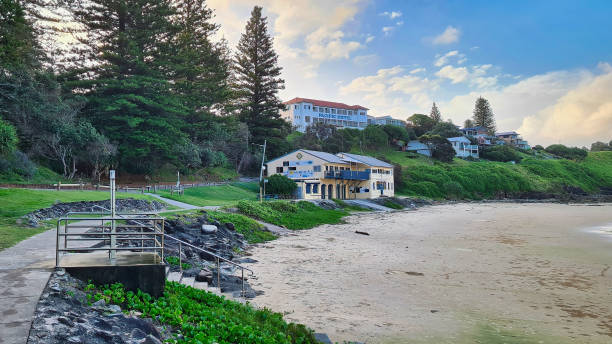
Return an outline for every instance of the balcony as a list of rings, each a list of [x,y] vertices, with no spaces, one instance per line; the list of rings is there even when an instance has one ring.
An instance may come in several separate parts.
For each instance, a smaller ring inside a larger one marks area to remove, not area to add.
[[[356,180],[370,180],[370,172],[366,171],[358,171],[342,170],[337,171],[331,171],[325,172],[325,178],[330,179]]]

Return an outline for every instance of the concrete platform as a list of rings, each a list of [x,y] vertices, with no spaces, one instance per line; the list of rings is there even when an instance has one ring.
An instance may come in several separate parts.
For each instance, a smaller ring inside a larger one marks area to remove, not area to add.
[[[158,254],[150,252],[135,252],[117,251],[115,262],[113,265],[109,259],[108,251],[97,251],[90,253],[73,253],[62,256],[60,260],[60,267],[66,268],[73,267],[87,267],[110,266],[129,266],[142,265],[161,264],[161,258]]]

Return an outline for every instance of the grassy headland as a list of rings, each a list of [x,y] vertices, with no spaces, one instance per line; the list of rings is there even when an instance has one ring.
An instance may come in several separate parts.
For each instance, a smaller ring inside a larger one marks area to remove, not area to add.
[[[590,152],[584,160],[580,161],[561,159],[541,159],[525,154],[525,158],[517,164],[487,161],[465,161],[457,158],[451,163],[443,163],[409,153],[396,151],[373,153],[372,155],[386,158],[390,161],[401,165],[404,185],[396,188],[396,193],[411,196],[420,196],[439,199],[445,198],[458,199],[475,199],[492,198],[502,193],[515,194],[530,192],[563,193],[565,186],[578,187],[589,193],[597,193],[601,187],[612,187],[612,152]]]
[[[24,224],[18,224],[17,220],[24,215],[38,209],[49,207],[58,202],[97,201],[110,199],[108,191],[67,191],[45,190],[17,189],[0,189],[0,250],[12,246],[18,242],[48,229],[43,227],[36,228],[32,228]],[[135,194],[118,193],[117,198],[129,198],[153,200],[158,200],[150,196]]]

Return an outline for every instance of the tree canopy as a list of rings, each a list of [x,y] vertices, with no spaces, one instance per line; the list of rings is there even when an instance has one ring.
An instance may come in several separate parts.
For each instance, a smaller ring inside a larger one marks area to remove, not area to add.
[[[442,121],[442,117],[440,112],[435,102],[434,101],[430,114],[430,118],[437,123]]]

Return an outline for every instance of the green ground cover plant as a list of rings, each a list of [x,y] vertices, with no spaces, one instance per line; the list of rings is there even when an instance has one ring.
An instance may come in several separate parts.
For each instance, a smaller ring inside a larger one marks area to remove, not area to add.
[[[323,209],[312,203],[305,201],[301,201],[294,203],[283,201],[273,201],[260,203],[256,201],[249,201],[245,200],[238,202],[237,207],[242,214],[273,224],[285,227],[289,229],[307,229],[324,224],[335,224],[342,223],[342,218],[350,213],[345,210],[329,210]]]
[[[173,266],[178,266],[180,262],[179,258],[175,256],[166,256],[164,258],[168,264],[169,264]],[[191,264],[187,263],[181,263],[182,268],[186,270],[186,269],[190,269],[192,266]]]
[[[106,302],[121,306],[124,311],[137,311],[142,313],[141,317],[156,319],[161,325],[172,326],[174,337],[168,343],[217,343],[221,344],[240,343],[247,344],[254,343],[261,344],[287,343],[304,344],[317,343],[314,337],[314,333],[304,325],[286,322],[280,313],[275,313],[267,309],[257,310],[252,307],[220,297],[208,292],[168,281],[166,285],[164,295],[156,299],[145,293],[128,291],[120,284],[98,287],[90,284],[86,287],[87,299],[92,303],[103,298]]]
[[[63,202],[90,201],[96,201],[109,199],[109,191],[71,191],[41,190],[19,189],[0,189],[0,250],[12,246],[18,242],[48,229],[50,227],[43,227],[33,228],[26,225],[17,223],[20,217],[28,213],[38,209],[49,207],[56,203]],[[153,200],[158,200],[150,196],[137,194],[118,193],[117,198],[131,198]]]
[[[216,186],[210,186],[186,188],[183,195],[176,194],[171,195],[170,191],[162,190],[157,191],[157,194],[167,198],[187,203],[198,206],[220,206],[233,205],[240,200],[249,199],[255,200],[258,194],[253,191],[251,186],[246,183],[239,183],[231,184]]]
[[[226,223],[231,222],[234,226],[236,231],[243,234],[248,243],[252,244],[255,243],[259,243],[273,240],[277,238],[275,235],[263,229],[263,226],[254,220],[241,214],[227,213],[219,211],[207,211],[210,217],[222,223]]]

